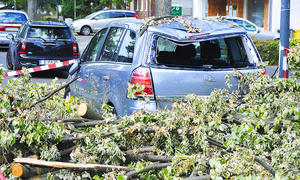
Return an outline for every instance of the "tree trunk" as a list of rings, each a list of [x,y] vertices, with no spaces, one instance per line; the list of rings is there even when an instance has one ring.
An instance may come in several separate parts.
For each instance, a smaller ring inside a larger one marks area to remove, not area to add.
[[[28,15],[31,20],[37,20],[37,1],[35,0],[29,0],[27,1],[28,9]]]
[[[157,17],[170,16],[172,15],[172,11],[171,4],[172,6],[171,0],[155,0],[155,5],[154,16]]]

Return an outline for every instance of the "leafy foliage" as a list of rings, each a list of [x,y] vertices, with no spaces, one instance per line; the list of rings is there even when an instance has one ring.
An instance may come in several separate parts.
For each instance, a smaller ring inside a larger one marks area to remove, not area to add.
[[[84,0],[82,1],[77,1],[76,8],[77,17],[75,18],[79,19],[84,17],[94,12],[101,10],[105,8],[110,8],[110,9],[114,8],[119,9],[123,9],[124,7],[124,1],[122,0],[98,0]],[[72,0],[62,0],[62,15],[66,18],[74,18],[74,1]],[[127,5],[133,0],[126,0]]]
[[[254,178],[269,179],[275,177],[255,160],[257,156],[270,165],[276,172],[276,179],[285,177],[292,179],[300,179],[300,148],[299,128],[300,112],[300,85],[296,79],[271,79],[267,76],[257,74],[249,75],[242,75],[237,71],[234,77],[226,76],[228,85],[229,79],[239,77],[241,90],[245,91],[243,97],[240,90],[230,93],[227,89],[217,89],[212,92],[210,97],[205,98],[189,95],[183,100],[175,102],[169,109],[164,109],[151,113],[144,110],[122,118],[118,119],[108,111],[111,109],[104,106],[103,122],[95,127],[74,129],[71,124],[61,125],[45,119],[66,118],[76,117],[75,111],[78,100],[71,97],[64,100],[61,93],[56,95],[35,107],[29,110],[23,109],[36,100],[42,97],[55,88],[58,84],[53,83],[49,86],[45,84],[33,84],[28,75],[16,80],[11,81],[0,92],[0,105],[1,111],[0,118],[1,134],[0,139],[2,155],[2,170],[6,169],[6,175],[9,175],[9,155],[14,157],[31,155],[35,153],[45,160],[60,160],[58,144],[65,135],[76,137],[81,137],[82,141],[75,141],[76,149],[71,152],[69,161],[74,162],[132,166],[138,172],[137,179],[181,179],[191,175],[195,176],[210,175],[212,179],[223,178],[234,178],[249,179]],[[150,165],[156,165],[152,162],[143,160],[130,162],[125,150],[136,150],[140,148],[152,146],[156,149],[150,154],[172,157],[172,163],[168,168],[156,169],[145,172],[140,172]],[[126,179],[126,171],[115,171],[107,173],[98,173],[76,172],[63,170],[56,174],[60,177],[69,177],[101,179]],[[130,86],[133,94],[143,89]],[[212,145],[211,141],[220,145],[216,146]]]
[[[264,62],[268,62],[269,65],[278,65],[279,53],[279,43],[281,43],[277,40],[263,40],[253,39],[253,41],[258,50],[261,57]],[[299,67],[299,55],[300,57],[299,49],[300,39],[292,39],[291,41],[290,39],[289,45],[290,49],[299,53],[289,53],[289,64],[291,68],[296,69]]]

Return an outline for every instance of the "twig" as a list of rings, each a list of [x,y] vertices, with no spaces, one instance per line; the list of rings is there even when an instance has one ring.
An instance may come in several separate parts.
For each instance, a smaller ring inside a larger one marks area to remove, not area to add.
[[[29,109],[38,104],[46,100],[56,93],[65,88],[69,85],[75,81],[80,77],[77,76],[75,77],[68,82],[56,89],[51,92],[45,97],[32,104],[28,106],[23,108],[24,109]]]
[[[152,170],[156,170],[160,169],[165,168],[172,165],[172,163],[156,163],[145,167],[140,171],[135,171],[137,170],[131,171],[125,174],[125,176],[129,179],[134,177],[140,173],[146,172]]]

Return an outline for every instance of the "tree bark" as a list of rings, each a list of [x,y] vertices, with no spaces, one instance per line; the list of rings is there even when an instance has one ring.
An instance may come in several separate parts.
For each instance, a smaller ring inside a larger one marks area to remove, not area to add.
[[[28,15],[31,20],[37,20],[37,1],[35,0],[29,0],[27,1],[28,11]]]
[[[130,162],[131,161],[139,161],[141,160],[150,161],[157,162],[155,161],[164,162],[171,162],[173,157],[159,155],[143,154],[128,154],[124,157],[126,157],[126,160]]]
[[[133,171],[131,171],[125,174],[125,175],[127,178],[128,179],[135,177],[137,174],[145,172],[152,170],[156,170],[160,169],[165,168],[172,165],[172,163],[156,163],[145,167],[140,171],[139,172],[135,170]]]
[[[171,9],[172,1],[170,0],[155,0],[155,5],[154,16],[159,17],[167,16],[171,16],[172,14],[172,7]]]

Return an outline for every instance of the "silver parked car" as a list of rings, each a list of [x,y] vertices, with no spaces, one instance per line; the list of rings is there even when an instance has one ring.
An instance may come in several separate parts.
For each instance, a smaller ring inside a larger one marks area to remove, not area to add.
[[[106,103],[114,107],[116,113],[120,116],[127,115],[144,108],[150,111],[154,111],[159,108],[164,108],[168,107],[178,98],[183,98],[188,94],[193,93],[199,96],[209,96],[212,91],[216,88],[227,88],[225,84],[225,75],[232,74],[235,69],[245,74],[258,70],[257,63],[261,61],[260,57],[251,39],[247,34],[244,29],[236,26],[232,27],[228,21],[220,22],[207,20],[191,19],[172,19],[165,22],[156,18],[161,24],[153,23],[146,23],[142,20],[135,20],[118,22],[114,22],[102,28],[92,39],[82,55],[79,61],[70,68],[68,80],[78,75],[80,78],[73,83],[66,89],[71,95],[80,97],[86,100],[90,106],[100,113],[102,103]],[[143,88],[143,92],[136,92],[134,98],[128,96],[132,89],[127,87],[138,85]],[[230,91],[236,89],[238,85],[238,78],[232,77],[231,82],[233,86]],[[141,94],[148,97],[151,101],[146,101],[139,98]],[[189,28],[186,26],[190,24]]]
[[[275,32],[267,31],[251,22],[246,19],[241,18],[237,17],[226,17],[225,16],[226,20],[231,21],[238,24],[238,25],[242,27],[248,32],[250,36],[252,36],[257,39],[264,40],[269,40],[269,39],[273,40],[277,40],[280,38],[280,34],[277,32]]]
[[[15,35],[18,31],[22,24],[28,20],[28,17],[26,13],[22,11],[10,10],[0,10],[0,48],[8,48],[10,41],[7,37],[8,34],[12,34]]]
[[[96,32],[112,21],[115,20],[135,19],[138,19],[138,17],[134,11],[124,10],[102,10],[93,13],[89,15],[82,19],[75,20],[71,25],[72,31],[82,35],[88,35],[93,32]]]

